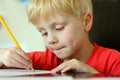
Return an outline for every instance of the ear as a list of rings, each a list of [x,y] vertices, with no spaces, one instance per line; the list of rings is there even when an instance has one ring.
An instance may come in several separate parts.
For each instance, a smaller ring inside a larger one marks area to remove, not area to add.
[[[84,14],[84,26],[85,26],[84,30],[87,32],[89,32],[92,26],[93,21],[93,17],[92,14],[88,13]]]

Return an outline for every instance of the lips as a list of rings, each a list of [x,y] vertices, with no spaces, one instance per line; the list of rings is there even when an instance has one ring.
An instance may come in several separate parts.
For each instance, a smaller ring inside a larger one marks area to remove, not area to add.
[[[64,45],[63,47],[59,47],[51,48],[53,51],[56,50],[60,50],[64,48]]]

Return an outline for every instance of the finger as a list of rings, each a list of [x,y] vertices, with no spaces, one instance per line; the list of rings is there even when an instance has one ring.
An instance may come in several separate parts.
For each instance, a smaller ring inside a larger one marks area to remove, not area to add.
[[[22,50],[21,49],[17,49],[16,52],[17,53],[23,57],[27,60],[31,60],[29,56],[26,54],[28,53],[26,53]]]
[[[12,55],[16,53],[17,54],[21,55],[23,57],[27,60],[30,60],[30,58],[22,49],[15,47],[10,47],[12,48],[8,48],[7,52],[8,50],[7,55],[12,54]]]
[[[16,66],[14,67],[21,68],[30,69],[32,67],[32,63],[26,63],[28,64],[23,63],[20,59],[20,61],[17,59],[18,60],[14,59],[14,63],[17,63],[15,64]]]
[[[25,64],[23,64],[18,61],[14,59],[11,59],[3,64],[7,67],[8,67],[21,68],[27,68],[23,65]]]
[[[61,71],[66,65],[63,63],[61,64],[57,67],[51,70],[52,74],[53,73],[61,72]]]
[[[56,73],[50,73],[54,76],[60,76],[60,74]]]
[[[68,71],[72,69],[72,67],[71,66],[67,66],[65,67],[60,71],[63,73]]]
[[[19,62],[20,63],[21,63],[25,66],[29,66],[29,65],[31,62],[31,60],[27,60],[22,56],[16,53],[15,55],[14,53],[13,59]]]

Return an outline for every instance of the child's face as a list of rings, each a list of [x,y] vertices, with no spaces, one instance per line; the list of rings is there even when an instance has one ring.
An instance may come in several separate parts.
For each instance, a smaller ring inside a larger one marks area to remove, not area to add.
[[[64,59],[71,58],[74,54],[79,52],[81,48],[83,42],[85,38],[85,35],[84,26],[83,22],[82,22],[74,17],[73,17],[69,15],[65,15],[64,13],[64,15],[56,13],[54,16],[48,16],[50,17],[46,20],[45,20],[41,18],[40,22],[39,20],[40,25],[38,26],[37,27],[38,31],[41,32],[46,45],[49,49],[55,53],[55,55],[62,59]]]

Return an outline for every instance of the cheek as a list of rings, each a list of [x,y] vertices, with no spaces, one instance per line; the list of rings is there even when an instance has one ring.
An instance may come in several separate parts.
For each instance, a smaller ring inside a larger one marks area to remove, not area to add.
[[[67,33],[61,36],[61,39],[62,41],[60,41],[74,50],[74,49],[78,49],[78,47],[80,47],[84,40],[84,33],[81,31],[80,30],[77,30],[75,31],[75,30],[72,31],[71,29],[71,32],[67,32]],[[68,34],[67,36],[66,34]],[[72,33],[71,33],[72,32]]]
[[[46,47],[48,47],[48,44],[47,39],[43,38],[44,44],[45,42]]]
[[[59,37],[60,42],[61,42],[68,45],[72,45],[75,39],[76,34],[73,29],[69,28],[65,29],[61,34],[60,32],[58,39]]]
[[[65,44],[68,44],[69,45],[73,43],[74,38],[70,33],[69,35],[65,35],[61,36],[61,42]]]

